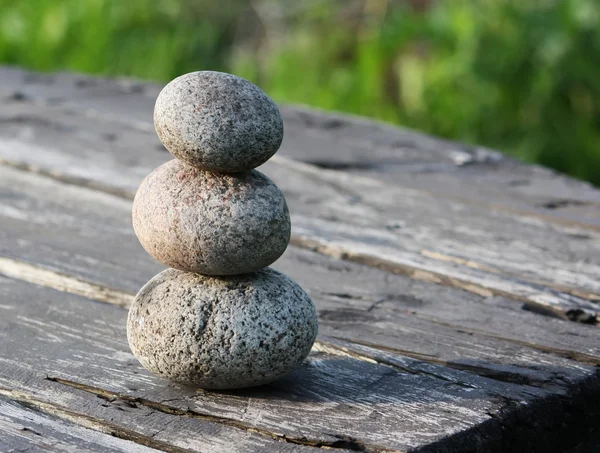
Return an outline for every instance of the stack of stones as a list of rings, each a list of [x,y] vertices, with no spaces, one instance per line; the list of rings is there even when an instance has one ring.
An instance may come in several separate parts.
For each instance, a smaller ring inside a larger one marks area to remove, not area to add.
[[[156,275],[138,293],[129,312],[127,330],[130,347],[143,366],[162,377],[208,389],[233,389],[265,384],[283,376],[303,361],[315,341],[318,326],[315,308],[309,296],[290,278],[268,267],[283,254],[290,240],[290,218],[284,196],[273,182],[254,168],[266,162],[279,148],[283,137],[283,123],[277,106],[264,92],[246,80],[224,73],[207,71],[186,74],[170,82],[157,97],[154,115],[155,128],[162,143],[176,158],[155,169],[140,185],[133,204],[133,226],[142,245],[151,256],[171,268]]]

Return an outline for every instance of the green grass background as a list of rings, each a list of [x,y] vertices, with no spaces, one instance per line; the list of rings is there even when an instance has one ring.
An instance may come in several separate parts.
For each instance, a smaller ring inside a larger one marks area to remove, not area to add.
[[[254,81],[278,101],[296,102],[368,116],[457,140],[489,146],[531,162],[537,162],[600,185],[600,0],[585,0],[244,0],[0,0],[0,62],[45,71],[61,69],[108,75],[126,75],[165,82],[182,73],[205,68],[232,72]]]

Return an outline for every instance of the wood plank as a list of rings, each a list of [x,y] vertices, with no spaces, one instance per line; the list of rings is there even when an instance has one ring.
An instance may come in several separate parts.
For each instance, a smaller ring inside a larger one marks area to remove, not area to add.
[[[131,201],[126,200],[93,190],[83,190],[79,187],[57,183],[47,178],[42,178],[0,166],[2,217],[0,233],[0,255],[40,263],[53,270],[76,276],[93,283],[134,293],[155,274],[164,269],[162,265],[149,258],[133,234],[131,223]],[[137,264],[137,259],[144,259],[141,263]]]
[[[363,362],[368,363],[370,362],[364,360],[366,357],[368,360],[369,356],[364,354],[366,350],[365,350],[358,352],[357,353],[357,348],[359,348],[355,345],[351,345],[349,346],[342,346],[342,347],[341,351],[345,353],[349,350],[350,352],[350,356],[359,355],[361,355],[362,359]],[[527,388],[536,386],[539,387],[543,387],[547,385],[548,385],[548,380],[543,382],[535,379],[535,375],[534,378],[527,381],[530,385],[527,386]],[[571,379],[574,379],[570,383],[577,385],[577,383],[581,383],[586,381],[586,377],[585,379],[586,374],[582,372],[579,376],[579,377],[575,375],[571,374]],[[433,377],[440,379],[442,375],[446,375],[449,371],[453,371],[442,367],[439,367],[435,373],[434,372]],[[345,331],[349,331],[356,330],[357,326],[361,324],[361,323],[356,321],[356,316],[355,319],[351,320],[354,325],[352,328],[346,327],[339,330]],[[386,363],[385,361],[391,363],[392,361],[393,360],[387,357],[383,358],[381,351],[379,351],[375,350],[375,354],[376,353],[378,358],[383,362],[381,363]],[[544,365],[543,367],[544,369],[547,364],[548,365],[547,361],[545,364],[542,360],[542,362],[539,361],[539,357],[536,358],[530,361],[530,365],[533,363],[538,363],[538,366],[541,362]],[[500,382],[506,380],[512,380],[514,381],[518,379],[516,378],[508,378],[505,376],[494,376],[499,379]],[[425,323],[421,329],[424,331],[426,330],[431,331],[432,328],[432,324],[430,322],[429,324]],[[392,339],[387,341],[391,341],[395,347],[397,347],[399,339],[399,335],[398,337],[396,333],[396,338],[392,337]],[[490,349],[497,346],[500,342],[501,345],[503,343],[501,342],[494,341],[489,343],[489,347]],[[375,336],[376,331],[367,329],[365,333]],[[567,361],[563,362],[568,365],[564,367],[570,369],[572,368],[576,368],[574,366]],[[343,301],[346,297],[342,296],[341,298],[340,296],[341,301],[338,301],[338,306],[342,306],[344,302]],[[328,305],[323,305],[324,309],[332,311],[331,309],[331,305],[327,306]],[[551,390],[555,392],[556,392],[556,384],[551,382],[552,383],[549,384],[554,386]],[[546,371],[550,371],[550,373],[554,373],[556,376],[556,370],[543,370]],[[394,358],[399,356],[396,354],[388,354]],[[377,306],[373,307],[370,311],[378,310]],[[569,387],[564,385],[564,381],[563,383],[563,387],[565,388],[565,393]],[[502,349],[503,353],[508,353],[508,349]],[[391,326],[394,327],[398,324],[390,322]],[[444,336],[440,336],[438,340],[443,341]],[[430,360],[435,362],[438,358],[434,357]],[[331,298],[335,299],[337,296],[334,294],[332,298],[330,293],[330,300]],[[588,374],[586,375],[591,377],[589,378],[594,378],[593,374]],[[85,197],[80,197],[82,198],[78,200],[84,202]],[[40,204],[40,209],[43,213],[44,209],[41,206],[44,206]],[[378,301],[373,301],[375,302],[369,304],[369,309],[373,304],[377,302]],[[65,385],[69,385],[73,384],[73,381],[69,381],[70,383],[71,384],[67,384],[65,380]],[[339,266],[341,265],[332,260],[335,265]],[[70,215],[76,220],[79,217]],[[22,210],[22,203],[21,205],[17,204],[17,207],[20,207]],[[455,334],[450,330],[448,330],[449,334],[451,331],[453,336]],[[463,337],[460,338],[467,338],[468,333]],[[581,370],[582,368],[585,372],[586,367],[582,367]],[[509,373],[504,373],[505,375],[510,376]],[[359,445],[361,445],[356,443],[355,442],[354,446]],[[14,209],[12,213],[12,214],[14,218]],[[557,367],[557,370],[560,370],[560,367]],[[92,389],[88,388],[89,391],[92,391]],[[419,332],[417,331],[412,331],[411,333],[415,332]],[[56,230],[60,229],[57,226]],[[468,336],[473,337],[473,334]],[[557,382],[561,379],[556,379]],[[357,304],[361,302],[359,301],[358,300]],[[401,325],[402,329],[403,328],[405,327]],[[456,334],[460,337],[459,333]],[[381,306],[384,303],[380,303]],[[476,335],[475,338],[479,338]],[[332,340],[332,344],[334,341],[336,340]],[[324,349],[328,351],[330,350],[328,349]],[[341,357],[345,357],[343,354]],[[376,360],[377,362],[377,359],[373,359],[371,360]],[[419,371],[420,374],[423,371]],[[352,315],[354,313],[351,313],[351,317]],[[411,324],[409,323],[404,323],[407,324]],[[82,189],[78,189],[76,190],[80,190]],[[366,309],[363,311],[367,311]],[[379,320],[375,321],[379,322]],[[472,339],[469,341],[473,341]],[[34,185],[37,184],[36,182]],[[454,384],[454,381],[450,381],[453,382]],[[346,321],[348,321],[347,318]],[[518,352],[517,355],[519,355]],[[28,175],[31,176],[33,175]],[[14,197],[17,198],[19,197]],[[343,263],[342,266],[344,265]],[[342,310],[337,310],[340,311]],[[339,323],[342,324],[344,323]],[[480,340],[475,340],[478,341]],[[527,348],[522,348],[525,349]],[[587,368],[590,369],[592,368]],[[487,388],[487,383],[486,386]],[[489,443],[489,438],[488,441]]]
[[[36,438],[45,444],[50,440],[62,440],[52,438],[53,433],[38,429],[36,425],[51,426],[56,423],[65,425],[57,433],[72,435],[63,437],[69,439],[75,435],[75,442],[82,437],[92,443],[89,447],[79,440],[78,449],[68,451],[105,451],[106,437],[113,440],[112,444],[126,446],[121,451],[164,451],[177,453],[197,451],[214,453],[224,451],[239,452],[256,451],[296,453],[307,453],[314,450],[314,445],[296,443],[269,433],[246,429],[228,420],[175,410],[156,402],[115,394],[96,387],[94,391],[80,389],[62,382],[57,378],[42,375],[41,370],[32,371],[31,367],[12,367],[10,372],[0,371],[0,409],[4,403],[32,412],[33,416],[25,416],[25,425],[42,438]],[[19,442],[19,436],[14,436],[15,422],[0,414],[0,433],[7,432]],[[10,415],[10,408],[3,413]],[[341,451],[348,451],[341,446]]]
[[[454,278],[494,292],[512,294],[543,306],[545,296],[551,306],[552,293],[543,294],[543,286],[594,300],[599,297],[597,251],[600,247],[600,234],[589,233],[586,240],[579,239],[580,230],[567,228],[495,211],[487,211],[405,190],[374,181],[292,162],[280,160],[280,165],[269,172],[274,181],[281,185],[297,221],[296,232],[297,242],[305,241],[329,249],[329,253],[353,255],[357,259],[371,259],[384,265],[420,269],[444,278]],[[595,305],[582,303],[593,312]],[[553,301],[560,306],[560,296]]]
[[[11,453],[31,451],[60,451],[79,452],[84,451],[98,453],[149,453],[162,451],[137,444],[131,441],[118,438],[106,433],[102,433],[53,417],[22,403],[16,402],[0,396],[0,452]]]
[[[436,138],[415,131],[387,125],[362,118],[294,106],[283,109],[286,125],[293,124],[282,150],[283,155],[321,167],[375,178],[397,186],[424,190],[438,197],[451,198],[517,213],[533,215],[552,221],[568,224],[577,223],[597,230],[600,225],[600,192],[590,184],[572,179],[544,167],[524,164],[492,150]]]
[[[0,358],[4,365],[0,370],[0,386],[15,392],[28,392],[43,402],[71,401],[56,397],[56,388],[63,386],[62,394],[75,390],[104,397],[99,401],[122,400],[127,417],[114,419],[110,423],[135,425],[136,409],[126,402],[158,411],[218,424],[222,429],[231,428],[269,440],[273,437],[287,442],[363,451],[435,451],[447,445],[449,451],[499,451],[499,445],[534,446],[531,451],[554,451],[550,440],[539,441],[540,432],[551,427],[558,429],[568,405],[563,408],[551,392],[533,387],[500,382],[394,355],[377,352],[379,360],[390,363],[384,365],[339,354],[315,352],[304,365],[282,380],[265,387],[233,392],[206,392],[184,387],[155,378],[141,368],[128,349],[125,332],[126,311],[116,306],[94,302],[72,295],[1,277],[0,292],[2,299]],[[535,417],[537,424],[521,431],[516,427],[523,417]],[[206,444],[213,440],[200,425]],[[97,407],[84,410],[94,413]],[[76,404],[75,411],[84,409]]]
[[[87,434],[84,438],[92,441],[93,445],[83,451],[107,451],[103,449],[91,450],[93,446],[103,448],[103,434],[109,434],[117,445],[119,438],[131,442],[125,443],[126,449],[121,451],[165,451],[173,453],[193,452],[197,451],[215,453],[224,451],[241,452],[254,451],[304,453],[314,451],[315,445],[305,445],[281,438],[273,434],[231,426],[232,421],[178,410],[154,402],[112,393],[98,388],[84,390],[61,382],[59,378],[37,376],[28,371],[13,369],[12,376],[20,380],[9,379],[0,372],[0,382],[9,384],[13,389],[0,387],[0,402],[5,400],[12,405],[20,405],[30,410],[40,418],[54,418],[66,424],[65,432],[76,434],[80,432]],[[0,416],[0,431],[14,431],[14,424]],[[340,451],[349,451],[338,444]],[[82,451],[80,444],[80,448],[69,451]]]
[[[25,403],[38,410],[55,415],[96,431],[107,432],[167,451],[195,451],[210,452],[229,451],[240,452],[251,451],[304,452],[312,450],[312,440],[287,438],[232,419],[187,410],[183,403],[179,409],[161,403],[168,398],[161,392],[168,383],[152,376],[141,367],[130,352],[126,341],[125,326],[126,311],[109,305],[98,304],[86,299],[25,283],[0,277],[2,301],[0,360],[0,395]],[[339,439],[329,442],[323,440],[324,444],[346,451]],[[146,400],[145,392],[153,393],[153,400]],[[183,393],[194,395],[193,389]],[[179,391],[173,388],[174,395]]]
[[[518,212],[568,224],[576,223],[596,229],[600,228],[600,192],[588,183],[577,181],[540,166],[525,165],[491,150],[435,138],[421,133],[361,118],[297,106],[281,106],[286,129],[286,136],[279,154],[321,167],[373,177],[395,185],[423,190],[440,197],[450,197],[513,212]],[[124,122],[142,130],[151,131],[151,114],[155,98],[162,86],[133,80],[100,78],[73,74],[39,74],[12,68],[0,68],[0,93],[8,98],[40,104],[60,105],[71,111],[97,118],[119,118]]]
[[[599,280],[600,233],[555,224],[433,197],[424,193],[401,189],[385,183],[318,168],[276,157],[262,168],[284,191],[292,212],[294,243],[304,247],[312,247],[323,253],[367,263],[418,278],[458,287],[482,294],[506,295],[572,320],[594,323],[598,314]],[[13,165],[41,171],[67,181],[81,183],[129,196],[146,173],[169,157],[160,147],[153,134],[123,128],[116,123],[98,129],[97,122],[41,109],[36,121],[17,110],[7,116],[0,128],[0,157]],[[101,137],[111,129],[117,131],[124,143],[102,141]],[[60,143],[60,147],[53,147],[47,143]]]
[[[574,358],[589,363],[600,363],[600,331],[596,328],[553,320],[522,310],[506,299],[496,298],[491,299],[454,289],[411,279],[353,263],[340,261],[291,246],[274,267],[289,274],[301,284],[314,299],[320,315],[321,333],[339,338],[397,350],[401,353],[504,380],[527,383],[565,393],[566,385],[588,377],[588,368],[558,357]],[[138,244],[130,225],[130,202],[108,194],[65,184],[5,167],[0,167],[0,219],[3,227],[0,234],[0,273],[35,283],[122,306],[126,306],[138,289],[163,267],[151,259]]]

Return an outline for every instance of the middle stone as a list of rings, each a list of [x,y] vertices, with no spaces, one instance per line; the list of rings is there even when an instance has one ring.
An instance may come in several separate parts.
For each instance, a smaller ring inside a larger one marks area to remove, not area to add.
[[[175,159],[163,164],[146,177],[137,191],[133,205],[132,217],[134,230],[145,250],[156,259],[167,266],[186,271],[210,275],[232,275],[252,272],[270,265],[282,255],[290,241],[290,221],[288,209],[282,193],[270,179],[256,170],[234,174],[219,174],[203,171]]]

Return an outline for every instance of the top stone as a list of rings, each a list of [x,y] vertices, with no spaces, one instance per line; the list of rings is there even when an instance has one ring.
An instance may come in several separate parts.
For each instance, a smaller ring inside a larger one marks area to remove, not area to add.
[[[201,71],[185,74],[175,79],[165,86],[157,98],[154,113],[154,122],[156,131],[162,143],[174,156],[189,164],[206,171],[225,173],[241,172],[252,169],[266,162],[280,147],[283,137],[283,122],[276,104],[259,88],[245,79],[229,74],[211,71]]]

